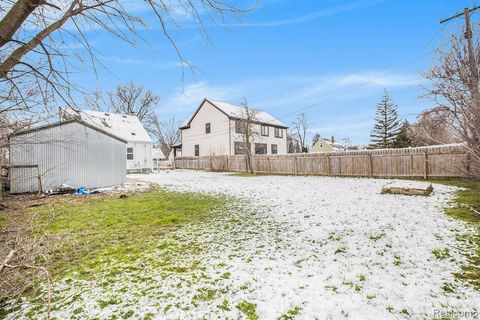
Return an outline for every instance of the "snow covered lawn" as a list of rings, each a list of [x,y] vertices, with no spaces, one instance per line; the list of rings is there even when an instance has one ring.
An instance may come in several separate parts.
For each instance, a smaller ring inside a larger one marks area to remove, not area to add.
[[[253,234],[224,234],[225,242],[243,242],[243,250],[233,250],[235,257],[229,257],[231,252],[226,249],[217,261],[225,263],[230,274],[230,286],[238,287],[248,282],[248,289],[230,294],[229,301],[246,300],[257,305],[258,316],[262,319],[274,319],[293,310],[299,310],[298,318],[311,319],[349,318],[353,319],[428,318],[435,317],[435,311],[468,310],[480,310],[480,293],[454,279],[452,273],[458,271],[464,259],[458,250],[462,247],[455,239],[455,235],[467,232],[465,225],[444,214],[443,209],[451,198],[454,188],[436,184],[433,194],[429,197],[380,194],[381,187],[391,181],[375,179],[275,176],[242,177],[219,173],[184,171],[174,171],[145,176],[140,178],[179,191],[195,191],[218,194],[225,194],[244,199],[265,223]]]
[[[234,203],[227,213],[215,220],[180,228],[159,240],[158,249],[133,264],[116,263],[106,264],[100,281],[84,280],[76,276],[57,280],[54,286],[55,302],[52,315],[59,318],[204,319],[425,319],[440,318],[440,312],[480,310],[480,292],[456,280],[453,275],[465,260],[459,250],[473,250],[457,240],[455,236],[469,231],[463,223],[448,217],[443,211],[453,194],[455,188],[434,184],[434,191],[430,197],[391,195],[381,195],[380,190],[387,180],[318,177],[266,176],[233,176],[228,174],[177,170],[148,175],[134,175],[135,179],[151,182],[173,191],[226,195],[232,198]],[[45,317],[45,309],[25,300],[21,310],[11,314],[10,319],[31,314],[35,318]],[[148,264],[152,259],[160,264]]]

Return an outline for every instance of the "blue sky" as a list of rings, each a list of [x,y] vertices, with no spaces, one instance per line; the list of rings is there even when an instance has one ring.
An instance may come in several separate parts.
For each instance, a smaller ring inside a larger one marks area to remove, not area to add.
[[[170,30],[185,58],[198,68],[194,78],[187,72],[185,79],[181,80],[181,66],[175,52],[155,24],[141,32],[146,41],[133,48],[103,32],[89,32],[89,38],[101,55],[101,60],[109,70],[100,68],[96,78],[88,68],[79,67],[79,73],[75,75],[77,81],[86,91],[95,89],[110,90],[120,84],[131,80],[152,90],[162,98],[157,112],[162,119],[174,117],[181,122],[192,113],[204,97],[240,104],[246,97],[250,105],[270,113],[289,125],[299,112],[305,112],[309,118],[311,133],[317,132],[326,137],[333,135],[338,139],[349,137],[354,144],[367,144],[377,104],[386,88],[399,107],[400,116],[414,121],[416,115],[431,104],[426,100],[417,98],[422,94],[421,84],[427,85],[419,73],[426,71],[433,62],[432,49],[445,42],[448,34],[457,30],[463,20],[453,21],[441,30],[440,19],[451,15],[467,6],[472,6],[474,1],[379,0],[341,1],[297,0],[263,0],[252,13],[228,20],[226,27],[207,25],[210,42],[193,27],[188,17],[181,17],[181,28]],[[153,21],[146,11],[146,18]],[[472,18],[478,21],[478,13]]]

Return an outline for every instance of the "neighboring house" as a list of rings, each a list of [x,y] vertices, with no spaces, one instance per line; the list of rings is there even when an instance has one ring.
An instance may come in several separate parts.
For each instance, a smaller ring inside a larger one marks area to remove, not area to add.
[[[73,187],[84,187],[91,188],[104,187],[122,184],[126,179],[126,157],[125,150],[127,142],[121,138],[90,124],[80,120],[72,120],[59,122],[18,132],[9,136],[10,148],[9,166],[10,188],[11,193],[18,193],[42,191],[56,189],[64,183]]]
[[[167,160],[161,148],[153,148],[152,151],[153,165],[154,167],[158,165]]]
[[[309,150],[309,153],[321,153],[328,152],[341,151],[345,151],[345,146],[342,145],[335,142],[334,138],[332,136],[332,139],[328,140],[330,139],[319,138],[318,142]]]
[[[181,146],[174,146],[178,156],[180,147],[182,156],[236,155],[246,154],[239,120],[242,119],[244,108],[239,106],[208,99],[204,99],[191,117],[183,123],[181,127]],[[265,112],[258,111],[255,117],[254,130],[259,133],[255,136],[252,147],[252,153],[257,154],[283,154],[287,153],[287,131],[288,127],[281,122]]]
[[[80,119],[127,141],[126,150],[126,169],[128,173],[144,173],[149,172],[153,169],[152,146],[152,140],[136,115],[126,115],[86,110],[60,109],[60,120]]]

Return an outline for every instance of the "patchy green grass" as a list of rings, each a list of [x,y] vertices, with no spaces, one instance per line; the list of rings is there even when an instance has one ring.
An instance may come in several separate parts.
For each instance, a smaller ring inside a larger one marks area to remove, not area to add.
[[[228,300],[224,299],[222,303],[219,305],[217,307],[222,310],[226,311],[230,311],[232,309],[230,309]]]
[[[41,231],[52,237],[63,236],[63,245],[51,252],[52,268],[54,275],[61,274],[66,271],[95,270],[102,267],[102,262],[114,260],[127,263],[132,262],[145,253],[155,249],[172,245],[168,243],[158,243],[162,236],[187,224],[211,217],[221,211],[226,203],[225,198],[189,193],[179,193],[157,190],[149,193],[130,195],[127,199],[109,198],[100,198],[76,205],[64,200],[58,201],[47,207],[40,207],[35,223]],[[195,249],[181,247],[182,250]],[[196,246],[193,242],[190,246]],[[179,248],[170,248],[174,250]]]
[[[243,313],[245,314],[248,320],[258,320],[259,318],[256,311],[257,307],[257,305],[246,301],[241,301],[243,302],[238,303],[236,307]]]
[[[432,250],[432,253],[437,259],[442,260],[446,259],[450,257],[449,248],[444,248],[443,250],[439,249],[436,249]]]
[[[283,315],[278,319],[280,320],[293,320],[299,315],[302,308],[298,306],[296,306],[290,309]]]
[[[462,266],[462,271],[454,274],[459,279],[468,282],[478,290],[480,290],[480,214],[474,212],[473,210],[480,211],[480,182],[476,181],[448,180],[439,180],[434,182],[448,185],[461,187],[466,189],[457,192],[454,199],[455,203],[455,206],[446,209],[446,213],[453,218],[461,220],[465,222],[474,228],[474,232],[466,235],[459,236],[459,240],[475,245],[477,250],[472,254],[467,254],[468,263]],[[442,252],[441,257],[445,256]]]

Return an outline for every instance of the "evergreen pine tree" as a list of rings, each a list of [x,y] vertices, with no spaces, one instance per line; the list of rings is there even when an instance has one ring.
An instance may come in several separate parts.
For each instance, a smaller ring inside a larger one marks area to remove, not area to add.
[[[381,102],[377,106],[374,128],[371,133],[371,147],[376,148],[387,148],[394,147],[394,143],[400,130],[400,124],[398,119],[398,115],[397,106],[388,95],[386,89]]]
[[[410,135],[411,127],[410,123],[406,120],[404,120],[399,132],[394,143],[394,147],[397,148],[407,148],[412,146],[412,140]]]

